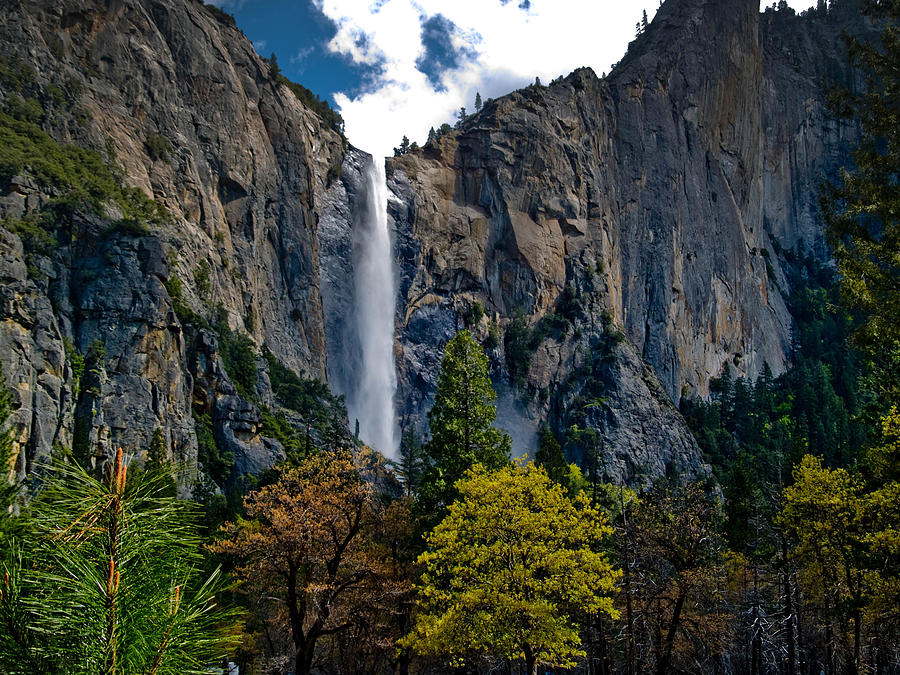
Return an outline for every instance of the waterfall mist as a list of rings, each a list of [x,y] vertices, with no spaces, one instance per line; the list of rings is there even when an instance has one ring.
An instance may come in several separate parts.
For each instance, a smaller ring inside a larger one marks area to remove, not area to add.
[[[394,356],[394,317],[396,296],[392,244],[387,219],[387,190],[384,164],[373,160],[365,166],[366,194],[364,212],[353,229],[354,291],[355,326],[359,345],[360,362],[351,366],[357,371],[351,374],[355,384],[347,394],[347,406],[351,425],[358,419],[360,439],[392,459],[396,457],[399,443],[394,403],[397,384]]]

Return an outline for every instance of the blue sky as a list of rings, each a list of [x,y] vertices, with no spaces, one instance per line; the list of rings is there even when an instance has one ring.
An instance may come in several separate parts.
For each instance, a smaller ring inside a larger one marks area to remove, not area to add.
[[[337,32],[337,26],[310,0],[253,0],[247,1],[227,0],[216,0],[212,2],[235,16],[238,25],[251,41],[259,54],[266,57],[273,53],[277,56],[282,71],[289,79],[299,82],[321,96],[333,101],[333,94],[341,90],[354,95],[359,92],[363,82],[372,71],[370,67],[355,64],[349,57],[329,50],[328,45]]]
[[[213,0],[231,14],[262,56],[276,54],[283,74],[331,101],[345,119],[347,135],[353,144],[376,155],[388,155],[404,134],[422,144],[430,127],[454,121],[454,113],[463,105],[471,110],[476,91],[484,98],[497,97],[540,78],[544,83],[586,64],[602,75],[624,52],[645,7],[651,20],[658,0],[612,0],[369,0]],[[788,4],[798,11],[815,4],[812,0],[789,0]]]

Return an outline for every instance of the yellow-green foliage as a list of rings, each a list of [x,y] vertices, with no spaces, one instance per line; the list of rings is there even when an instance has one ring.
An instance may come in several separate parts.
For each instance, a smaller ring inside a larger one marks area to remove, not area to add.
[[[73,145],[60,144],[47,134],[35,123],[18,119],[0,112],[0,185],[7,184],[12,177],[23,172],[33,175],[39,184],[61,190],[66,195],[56,201],[57,207],[88,208],[99,214],[103,214],[103,204],[113,202],[121,209],[124,219],[144,223],[163,223],[167,216],[161,206],[144,195],[139,189],[122,186],[113,170],[98,152]]]
[[[793,556],[799,562],[801,583],[807,597],[826,613],[839,612],[844,620],[856,622],[858,635],[860,625],[876,625],[895,616],[900,598],[900,580],[896,572],[900,549],[900,481],[890,480],[869,489],[860,476],[841,468],[831,469],[824,466],[819,458],[807,455],[795,469],[793,485],[785,489],[779,522],[797,541]],[[884,453],[890,454],[891,430],[897,422],[893,412],[884,419],[887,446]]]
[[[859,479],[844,469],[828,469],[819,458],[807,454],[794,471],[794,484],[784,490],[784,505],[781,516],[781,524],[794,534],[798,543],[795,549],[795,557],[799,559],[808,579],[807,593],[814,594],[839,590],[847,568],[854,567],[854,557],[859,548],[863,484]]]
[[[508,659],[525,659],[530,668],[537,663],[571,666],[582,651],[575,614],[586,612],[617,616],[611,597],[619,574],[601,551],[603,541],[612,531],[605,517],[580,494],[574,501],[538,467],[531,463],[525,467],[508,466],[490,473],[477,464],[457,485],[461,498],[449,507],[449,515],[427,536],[428,550],[418,559],[424,570],[419,587],[419,610],[416,625],[402,643],[422,654],[444,656],[454,661],[477,652]]]

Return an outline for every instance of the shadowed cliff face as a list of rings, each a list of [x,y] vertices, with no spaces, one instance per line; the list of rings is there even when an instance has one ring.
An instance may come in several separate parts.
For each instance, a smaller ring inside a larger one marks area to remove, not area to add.
[[[857,14],[815,21],[771,11],[762,16],[753,0],[668,0],[610,76],[602,80],[586,68],[546,87],[532,86],[488,104],[459,130],[391,163],[390,184],[401,203],[394,206],[402,270],[401,349],[402,408],[411,418],[428,405],[439,345],[461,324],[465,309],[477,300],[502,330],[520,310],[533,328],[565,314],[570,325],[538,340],[517,407],[533,426],[546,417],[559,429],[574,422],[600,429],[610,448],[626,448],[634,463],[655,475],[671,464],[700,470],[697,449],[671,405],[687,390],[707,394],[710,379],[729,367],[741,374],[756,375],[766,362],[777,373],[787,367],[791,321],[782,296],[787,291],[777,252],[800,241],[822,242],[822,229],[815,210],[815,185],[822,171],[833,171],[855,132],[827,118],[822,85],[826,65],[832,80],[849,78],[836,34],[842,25],[862,26]],[[497,379],[507,379],[509,361],[501,347],[494,352]],[[585,392],[599,391],[606,401],[584,412]],[[624,459],[609,471],[621,479],[634,475]],[[615,343],[616,331],[624,332],[626,343]],[[796,52],[785,45],[795,35]],[[487,336],[487,318],[479,329]]]
[[[344,140],[304,107],[287,88],[278,85],[244,36],[198,2],[177,0],[7,2],[0,18],[0,42],[5,56],[29,67],[23,92],[44,102],[40,125],[58,140],[96,149],[121,169],[126,184],[136,186],[166,207],[171,221],[141,235],[110,230],[114,218],[79,218],[49,256],[34,259],[40,274],[27,274],[21,241],[5,234],[0,247],[3,304],[0,328],[0,359],[21,406],[15,416],[20,474],[34,461],[46,459],[54,443],[72,447],[79,432],[99,455],[119,445],[140,454],[156,428],[162,430],[171,455],[185,461],[197,458],[192,406],[211,415],[216,436],[238,453],[238,469],[256,470],[277,458],[279,450],[259,437],[259,410],[238,396],[219,360],[215,338],[195,341],[196,329],[188,335],[163,282],[180,279],[182,304],[211,323],[218,314],[232,330],[245,332],[295,370],[324,378],[326,367],[325,328],[318,285],[317,209],[343,160]],[[54,196],[54,190],[33,184],[9,188],[0,217],[17,216]],[[78,383],[65,356],[64,335],[81,354],[100,343],[106,354]],[[0,83],[3,101],[17,96],[13,83]],[[62,101],[44,94],[62,90]]]

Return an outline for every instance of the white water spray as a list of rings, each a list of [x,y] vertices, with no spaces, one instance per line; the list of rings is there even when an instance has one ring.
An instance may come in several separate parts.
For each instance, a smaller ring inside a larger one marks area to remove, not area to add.
[[[397,457],[398,431],[395,415],[394,401],[397,385],[394,357],[394,319],[396,292],[394,276],[392,244],[387,222],[387,189],[384,165],[376,160],[366,166],[366,213],[354,229],[353,243],[356,326],[361,355],[355,390],[347,402],[350,420],[358,420],[361,439],[390,458]]]

